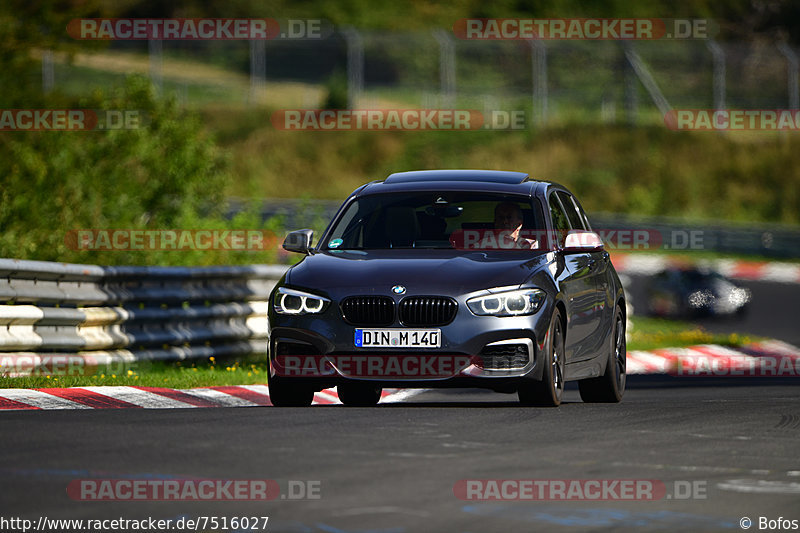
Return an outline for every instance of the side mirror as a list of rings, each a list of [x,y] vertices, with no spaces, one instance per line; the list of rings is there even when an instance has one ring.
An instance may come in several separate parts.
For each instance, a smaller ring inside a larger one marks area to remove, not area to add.
[[[311,229],[302,229],[304,230],[291,231],[286,237],[282,245],[285,250],[304,254],[308,255],[310,253],[312,240],[314,231]]]
[[[582,230],[571,230],[566,237],[563,249],[564,253],[587,252],[592,252],[602,250],[604,246],[602,241],[598,234],[594,232]]]

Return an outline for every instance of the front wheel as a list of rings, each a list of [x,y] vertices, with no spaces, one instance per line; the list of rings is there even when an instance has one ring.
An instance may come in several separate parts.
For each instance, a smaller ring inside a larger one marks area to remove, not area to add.
[[[615,403],[620,402],[624,393],[626,381],[626,353],[625,320],[622,310],[618,308],[615,315],[614,328],[612,339],[613,344],[610,351],[605,373],[599,377],[579,381],[579,389],[582,400],[588,403]]]
[[[306,407],[312,404],[314,396],[314,390],[299,383],[293,383],[291,379],[287,379],[278,375],[269,378],[268,383],[270,399],[273,406],[282,407]]]
[[[518,389],[519,400],[524,405],[528,405],[548,407],[555,407],[560,405],[564,388],[564,337],[563,326],[558,308],[556,308],[553,313],[550,326],[547,334],[546,345],[543,356],[543,368],[541,381],[537,381],[526,383]]]

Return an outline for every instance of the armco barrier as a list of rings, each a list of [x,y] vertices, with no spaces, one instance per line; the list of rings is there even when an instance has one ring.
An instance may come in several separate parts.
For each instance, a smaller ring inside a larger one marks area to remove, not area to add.
[[[0,345],[0,375],[21,375],[63,370],[78,372],[95,366],[146,360],[174,360],[266,354],[268,331],[267,316],[268,294],[288,267],[267,265],[227,267],[112,267],[4,259],[0,259]]]

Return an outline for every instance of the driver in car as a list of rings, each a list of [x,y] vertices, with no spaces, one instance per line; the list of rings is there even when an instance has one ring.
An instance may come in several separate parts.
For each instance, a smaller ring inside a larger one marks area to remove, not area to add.
[[[520,236],[523,223],[523,215],[520,206],[513,202],[501,202],[495,207],[494,216],[494,225],[496,230],[501,230],[498,241],[501,248],[536,249],[538,245],[537,241]]]

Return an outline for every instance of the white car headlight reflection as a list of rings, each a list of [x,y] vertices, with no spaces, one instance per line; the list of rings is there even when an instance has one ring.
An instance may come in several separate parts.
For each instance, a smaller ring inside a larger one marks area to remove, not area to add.
[[[294,315],[311,314],[321,313],[327,306],[331,300],[317,295],[282,287],[275,293],[273,304],[275,311],[280,314]]]
[[[536,313],[544,302],[546,295],[541,289],[521,289],[470,298],[467,302],[468,307],[474,314],[484,316],[511,316],[528,315]]]

